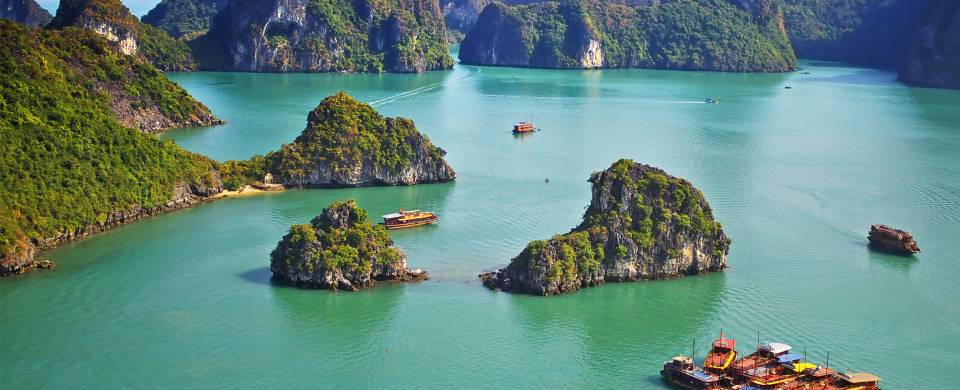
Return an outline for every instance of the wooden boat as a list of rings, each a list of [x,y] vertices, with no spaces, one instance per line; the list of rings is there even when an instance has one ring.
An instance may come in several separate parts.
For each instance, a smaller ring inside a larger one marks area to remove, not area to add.
[[[755,368],[743,372],[742,375],[751,385],[761,389],[781,389],[786,385],[798,380],[806,369],[817,367],[809,363],[802,363],[803,356],[797,354],[787,353],[778,357],[776,363]]]
[[[880,378],[874,374],[863,372],[837,374],[834,370],[825,369],[829,373],[824,377],[813,380],[803,380],[792,383],[782,388],[785,390],[880,390],[879,384]]]
[[[710,371],[720,374],[724,373],[730,366],[737,356],[737,352],[735,351],[736,341],[725,337],[721,331],[720,337],[715,340],[704,361],[704,368]]]
[[[538,130],[532,122],[522,121],[514,125],[513,130],[513,134],[519,134],[532,133]]]
[[[439,220],[435,213],[417,210],[413,210],[407,211],[402,209],[397,213],[387,214],[382,216],[383,220],[382,224],[389,230],[407,228],[431,224]]]
[[[744,376],[748,371],[767,366],[777,363],[780,356],[788,353],[792,348],[788,345],[780,343],[767,343],[759,347],[756,352],[750,354],[743,358],[736,361],[731,365],[730,370],[734,376],[740,377]]]
[[[905,231],[880,224],[876,224],[871,226],[868,238],[871,246],[877,249],[905,255],[912,255],[921,251],[918,245],[912,234]]]
[[[721,378],[717,375],[702,370],[696,367],[692,358],[684,356],[677,356],[666,362],[665,361],[661,375],[664,379],[670,383],[686,389],[701,390],[720,390],[725,388],[721,383]]]

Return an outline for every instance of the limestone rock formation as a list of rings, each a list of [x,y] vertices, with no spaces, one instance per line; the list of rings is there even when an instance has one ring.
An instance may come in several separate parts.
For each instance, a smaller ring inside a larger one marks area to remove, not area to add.
[[[573,0],[560,2],[549,1],[523,5],[507,5],[496,2],[486,6],[461,44],[459,55],[461,62],[468,64],[547,68],[619,68],[628,67],[747,72],[789,71],[795,68],[796,59],[786,35],[780,3],[772,0],[721,0],[648,2]]]
[[[592,174],[592,200],[581,224],[568,233],[545,240],[532,242],[503,269],[479,275],[486,286],[507,291],[543,295],[554,295],[604,283],[676,278],[683,276],[723,270],[726,266],[730,241],[724,233],[720,224],[714,220],[710,207],[700,191],[683,179],[670,176],[661,169],[621,159],[605,171]]]
[[[34,0],[0,0],[0,19],[5,19],[21,23],[32,27],[43,26],[50,22],[52,16],[48,11],[44,9]]]
[[[324,99],[308,116],[307,126],[294,142],[282,146],[280,150],[245,161],[230,161],[224,164],[224,181],[229,183],[228,188],[251,184],[270,172],[274,181],[287,187],[348,187],[382,185],[409,185],[453,181],[457,175],[444,159],[446,152],[435,146],[417,130],[412,120],[404,118],[385,118],[368,105],[357,101],[345,93],[341,92]]]
[[[936,0],[935,5],[929,8],[923,22],[915,35],[914,41],[909,51],[904,65],[900,73],[900,79],[907,82],[930,86],[954,88],[960,88],[960,2],[953,0]]]
[[[406,257],[403,251],[393,246],[393,242],[384,226],[367,223],[367,213],[351,200],[344,202],[335,202],[326,208],[307,225],[293,225],[271,254],[271,270],[274,281],[306,288],[320,288],[334,290],[356,290],[374,285],[378,281],[419,281],[427,278],[428,274],[420,269],[412,270],[407,268]]]
[[[166,71],[186,71],[195,69],[196,65],[191,52],[185,42],[176,40],[160,29],[140,22],[120,0],[62,0],[55,16],[48,27],[56,29],[63,29],[67,27],[77,27],[92,30],[114,43],[121,53],[133,56],[139,56],[159,69]]]
[[[234,0],[216,16],[209,32],[191,43],[201,68],[212,70],[287,72],[419,72],[453,67],[446,45],[446,32],[438,2],[426,0],[392,0],[384,1],[362,0],[350,2],[339,0]]]

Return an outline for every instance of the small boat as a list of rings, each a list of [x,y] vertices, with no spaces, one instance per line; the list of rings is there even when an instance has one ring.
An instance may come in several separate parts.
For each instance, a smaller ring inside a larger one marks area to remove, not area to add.
[[[722,374],[731,364],[737,356],[737,352],[735,351],[736,341],[725,337],[721,331],[720,337],[715,340],[704,361],[704,368],[711,371]]]
[[[784,89],[792,89],[792,87],[790,86],[785,86]]]
[[[545,178],[545,183],[549,183],[550,181],[550,179],[549,178]]]
[[[826,370],[830,373],[822,378],[818,378],[814,380],[803,380],[792,383],[783,389],[790,390],[871,390],[880,390],[879,384],[880,378],[873,374],[864,372],[854,373],[846,373],[838,374],[832,370]]]
[[[665,362],[661,374],[664,379],[669,382],[676,385],[687,389],[702,390],[718,390],[723,388],[720,382],[721,378],[714,374],[702,370],[696,367],[692,358],[680,355],[673,358],[669,361]]]
[[[715,104],[720,103],[719,100],[717,100],[709,97],[705,99],[705,103],[711,104]]]
[[[431,224],[438,221],[439,218],[432,212],[416,210],[409,210],[409,211],[401,209],[398,213],[387,214],[382,216],[383,220],[382,225],[391,230],[397,229],[408,228]]]
[[[905,231],[880,224],[876,224],[871,226],[868,238],[871,246],[877,249],[904,255],[912,255],[921,251],[918,245],[912,234]]]
[[[512,132],[515,134],[519,134],[530,133],[534,132],[538,130],[532,122],[522,121],[514,125]]]
[[[744,377],[753,385],[768,388],[781,387],[797,380],[805,370],[816,366],[802,361],[804,357],[798,354],[788,353],[778,357],[776,364],[758,367],[747,371],[743,373]]]

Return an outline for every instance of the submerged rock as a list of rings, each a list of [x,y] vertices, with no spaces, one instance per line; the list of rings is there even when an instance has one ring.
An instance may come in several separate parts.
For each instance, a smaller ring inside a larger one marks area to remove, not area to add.
[[[429,278],[428,273],[419,269],[408,270],[405,255],[400,249],[393,246],[393,242],[384,226],[367,223],[367,213],[352,200],[344,202],[336,202],[327,207],[309,224],[293,225],[271,254],[271,270],[274,281],[306,288],[323,288],[333,290],[355,290],[371,286],[377,281],[420,281]]]
[[[724,233],[720,224],[714,220],[710,207],[700,191],[685,180],[668,175],[661,169],[621,159],[605,171],[594,173],[589,180],[593,185],[591,202],[581,224],[568,233],[545,240],[531,242],[507,267],[480,275],[480,279],[490,288],[541,295],[554,295],[604,283],[676,278],[688,275],[717,271],[726,268],[730,241]]]

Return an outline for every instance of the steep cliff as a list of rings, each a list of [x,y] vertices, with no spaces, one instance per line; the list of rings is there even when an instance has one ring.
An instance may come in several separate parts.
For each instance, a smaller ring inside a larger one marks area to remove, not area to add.
[[[385,228],[379,225],[371,225],[367,220],[367,213],[352,200],[344,202],[335,202],[323,210],[310,224],[293,225],[271,254],[271,270],[274,281],[309,288],[323,288],[333,290],[355,290],[371,286],[378,281],[416,281],[426,279],[428,274],[420,270],[408,270],[405,253],[393,246],[393,242]]]
[[[152,26],[140,23],[119,0],[62,0],[54,18],[48,27],[61,30],[66,27],[78,27],[92,30],[114,43],[122,54],[139,56],[159,69],[172,71],[193,70],[196,66],[189,48],[186,44],[171,37],[164,32]]]
[[[141,18],[141,22],[154,26],[163,30],[173,37],[178,38],[187,38],[199,36],[208,31],[216,14],[228,5],[230,0],[162,0],[157,5]]]
[[[0,230],[0,275],[18,273],[32,266],[35,252],[71,239],[100,231],[134,219],[186,206],[220,191],[221,186],[216,162],[124,125],[140,123],[143,114],[156,115],[168,123],[187,123],[199,117],[209,117],[209,111],[148,64],[136,57],[121,54],[106,40],[91,30],[69,27],[62,31],[29,28],[13,22],[0,21],[0,85]]]
[[[33,0],[0,0],[0,19],[5,19],[25,24],[32,27],[43,26],[51,21],[52,15],[46,10],[39,6],[37,2]]]
[[[723,270],[727,265],[729,241],[718,222],[714,221],[711,209],[701,192],[685,180],[670,176],[660,169],[626,160],[620,160],[604,171],[591,175],[592,200],[581,224],[570,232],[545,241],[533,241],[503,269],[479,275],[486,286],[507,291],[544,295],[554,295],[604,283],[675,278],[687,275]]]
[[[260,179],[266,173],[272,173],[274,181],[289,187],[345,187],[379,185],[408,185],[452,181],[457,175],[443,158],[446,152],[435,146],[418,131],[409,118],[385,118],[368,105],[357,101],[342,91],[326,98],[308,115],[307,126],[294,142],[285,145],[278,151],[246,161],[232,161],[224,164],[223,175],[229,189]]]
[[[912,45],[900,74],[900,79],[907,82],[931,86],[954,88],[960,88],[960,2],[953,0],[937,0],[935,5],[929,8],[922,24],[915,35]]]
[[[452,67],[445,40],[445,28],[438,2],[427,0],[389,0],[385,1],[363,0],[233,0],[214,20],[212,28],[207,34],[191,42],[202,69],[217,70],[289,72],[418,72]]]
[[[460,59],[462,63],[474,64],[548,68],[606,68],[629,67],[725,71],[764,72],[793,70],[796,60],[784,29],[780,2],[773,0],[681,0],[630,5],[598,0],[573,0],[513,6],[494,3],[485,8],[460,47]]]
[[[785,0],[785,24],[792,43],[798,56],[805,58],[847,62],[867,66],[892,69],[901,69],[924,12],[931,7],[931,0]]]

